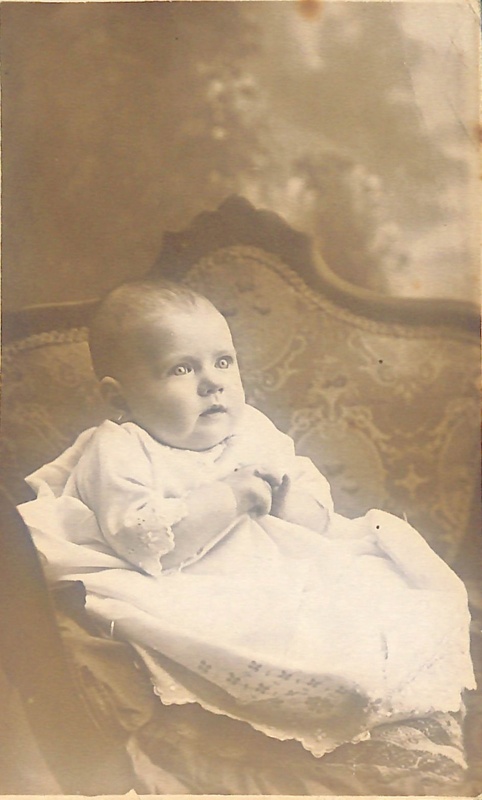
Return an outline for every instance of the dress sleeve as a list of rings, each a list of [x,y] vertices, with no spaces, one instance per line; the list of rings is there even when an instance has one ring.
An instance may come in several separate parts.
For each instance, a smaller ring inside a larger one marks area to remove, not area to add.
[[[324,508],[332,515],[334,509],[330,486],[329,482],[320,472],[309,458],[302,456],[296,456],[293,462],[293,465],[288,472],[291,482],[292,488],[298,490],[312,497]]]
[[[244,440],[248,443],[248,448],[242,460],[246,463],[260,462],[268,464],[278,464],[282,471],[286,472],[290,479],[292,493],[299,492],[300,497],[299,502],[303,504],[303,496],[309,495],[331,514],[333,510],[333,502],[329,482],[319,471],[309,458],[296,455],[294,442],[292,438],[278,429],[268,417],[253,407],[247,406],[244,421]]]
[[[78,496],[94,513],[105,540],[116,553],[136,567],[153,576],[158,576],[162,571],[160,558],[174,548],[173,526],[187,515],[187,508],[182,498],[167,498],[154,488],[154,473],[152,463],[140,439],[133,432],[108,421],[99,428],[77,465],[73,478]]]

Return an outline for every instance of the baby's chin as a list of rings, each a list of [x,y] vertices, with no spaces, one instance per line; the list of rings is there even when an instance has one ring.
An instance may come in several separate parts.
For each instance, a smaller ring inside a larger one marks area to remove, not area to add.
[[[223,442],[228,438],[233,435],[236,426],[235,421],[228,418],[225,420],[211,420],[206,423],[205,428],[198,431],[192,436],[189,443],[183,446],[189,449],[196,451],[203,451],[212,449]]]
[[[153,437],[162,444],[175,449],[188,450],[199,452],[211,450],[234,434],[236,428],[237,418],[234,419],[227,414],[225,419],[212,419],[204,420],[189,434],[185,436],[159,435],[152,431],[148,431]]]

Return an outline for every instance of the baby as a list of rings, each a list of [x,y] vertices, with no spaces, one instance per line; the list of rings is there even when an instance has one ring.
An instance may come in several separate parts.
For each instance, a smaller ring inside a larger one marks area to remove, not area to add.
[[[91,327],[90,348],[102,395],[117,417],[83,433],[70,450],[26,479],[39,496],[20,509],[45,560],[49,579],[81,579],[87,588],[89,613],[105,623],[110,632],[133,643],[149,667],[157,693],[165,703],[198,702],[206,708],[247,722],[271,736],[296,739],[318,757],[343,742],[364,737],[372,726],[391,719],[459,709],[462,689],[475,687],[469,652],[467,602],[463,584],[407,523],[377,509],[354,521],[334,513],[328,482],[308,459],[295,455],[293,441],[246,401],[228,323],[207,299],[180,285],[139,280],[117,288],[101,304]]]

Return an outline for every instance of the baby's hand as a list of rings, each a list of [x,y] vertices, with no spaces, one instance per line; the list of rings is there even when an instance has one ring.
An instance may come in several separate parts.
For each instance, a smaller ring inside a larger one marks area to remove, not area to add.
[[[283,482],[289,477],[277,466],[256,465],[254,474],[264,480],[270,485],[273,492],[279,491],[283,484]]]
[[[254,466],[248,466],[237,469],[223,480],[229,485],[235,496],[237,505],[237,509],[240,514],[246,513],[258,516],[269,514],[272,502],[272,485],[269,479],[274,480],[274,476],[268,473],[263,473]]]
[[[290,488],[291,482],[289,477],[286,473],[282,479],[280,485],[273,487],[272,497],[271,514],[277,517],[282,517],[286,498]]]
[[[329,522],[329,512],[310,494],[297,487],[288,475],[284,475],[280,485],[273,489],[273,497],[270,514],[291,523],[306,527],[318,533],[324,533]]]

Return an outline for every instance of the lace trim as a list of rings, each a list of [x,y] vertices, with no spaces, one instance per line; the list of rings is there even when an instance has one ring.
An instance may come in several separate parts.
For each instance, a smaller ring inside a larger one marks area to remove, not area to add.
[[[342,743],[366,740],[370,738],[370,730],[364,730],[354,737],[341,737],[339,741],[320,732],[312,735],[304,735],[294,730],[283,729],[275,726],[257,722],[244,715],[228,709],[224,709],[212,702],[193,694],[158,664],[148,651],[134,643],[133,645],[146,665],[151,675],[151,681],[154,693],[164,705],[184,705],[197,703],[203,709],[218,716],[224,716],[234,720],[247,723],[254,729],[272,738],[282,741],[294,740],[299,742],[306,750],[316,757],[320,757],[334,750]]]
[[[156,578],[164,572],[161,562],[161,557],[172,551],[175,546],[175,539],[173,527],[188,515],[188,507],[184,500],[176,498],[165,498],[160,504],[153,497],[151,506],[141,517],[138,513],[127,517],[125,521],[125,528],[117,532],[112,538],[120,543],[125,539],[126,543],[123,548],[130,562],[135,564],[144,571]]]
[[[344,743],[355,743],[370,738],[370,730],[381,724],[426,716],[438,711],[458,711],[460,707],[460,691],[452,698],[453,702],[446,700],[435,708],[424,707],[404,696],[403,688],[385,699],[358,695],[355,689],[344,694],[342,688],[334,687],[323,695],[323,681],[309,680],[304,688],[295,686],[289,681],[297,676],[285,674],[288,679],[285,696],[270,697],[269,687],[264,685],[261,665],[253,661],[249,666],[253,671],[253,692],[260,692],[259,697],[246,705],[219,691],[218,681],[210,682],[210,665],[205,661],[200,661],[199,690],[188,688],[166,669],[157,655],[141,647],[136,647],[150,674],[154,692],[165,705],[179,705],[196,703],[207,711],[248,723],[252,728],[280,741],[295,740],[316,757],[320,757]],[[429,673],[434,669],[433,659],[420,671]],[[238,686],[242,676],[231,673],[233,683]],[[196,680],[192,673],[189,680]],[[255,686],[259,676],[260,682]]]

